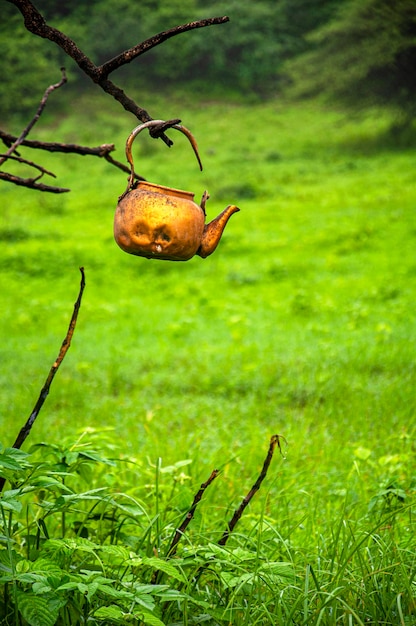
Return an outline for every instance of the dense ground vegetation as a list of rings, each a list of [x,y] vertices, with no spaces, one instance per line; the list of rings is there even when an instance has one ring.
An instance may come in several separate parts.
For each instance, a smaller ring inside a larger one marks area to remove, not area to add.
[[[207,209],[210,218],[230,202],[240,205],[213,257],[181,263],[148,261],[123,254],[112,240],[112,220],[117,198],[125,187],[125,176],[102,161],[77,156],[49,157],[60,183],[73,191],[61,196],[2,186],[1,248],[0,439],[7,448],[28,415],[64,335],[78,287],[80,265],[85,268],[87,285],[73,344],[22,454],[2,450],[0,462],[9,481],[3,494],[0,560],[3,620],[7,624],[115,624],[119,623],[182,624],[412,625],[415,619],[414,578],[416,565],[414,524],[415,242],[414,138],[409,130],[399,146],[390,132],[391,116],[379,109],[354,117],[313,104],[288,105],[279,100],[261,104],[199,102],[183,94],[164,99],[141,92],[141,103],[163,119],[179,116],[197,137],[205,170],[200,174],[185,139],[175,137],[173,149],[142,135],[136,149],[137,170],[152,181],[211,194]],[[123,144],[133,124],[111,103],[89,97],[75,101],[69,117],[55,117],[48,107],[36,138],[96,144],[115,141],[122,161]],[[257,476],[273,432],[285,436],[284,458],[276,455],[264,485],[224,549],[217,545],[228,519]],[[216,467],[222,472],[206,493],[174,559],[166,559],[174,530],[184,517],[198,488]]]
[[[415,129],[414,125],[416,8],[413,2],[380,0],[310,2],[306,0],[212,0],[36,2],[48,22],[68,33],[97,64],[161,30],[195,19],[228,13],[230,23],[176,37],[117,72],[133,98],[156,118],[180,118],[197,136],[205,169],[201,175],[185,138],[175,136],[172,149],[142,134],[135,147],[137,171],[151,181],[210,194],[208,220],[231,202],[241,206],[212,257],[181,263],[149,261],[124,254],[113,241],[112,224],[117,197],[125,189],[126,175],[95,157],[45,155],[42,160],[72,192],[55,196],[2,184],[0,234],[0,407],[0,623],[9,626],[153,625],[410,626],[415,623],[415,336]],[[136,120],[87,84],[81,73],[54,45],[26,32],[16,7],[3,1],[0,28],[4,54],[0,86],[1,125],[16,135],[61,64],[68,67],[69,85],[55,92],[31,138],[93,145],[115,142],[122,162],[124,142]],[[52,391],[22,450],[10,447],[33,406],[65,333],[79,284],[79,267],[85,268],[87,283],[73,344],[52,387]],[[230,518],[258,476],[268,449],[276,450],[262,487],[228,536]],[[3,167],[22,177],[33,173],[25,164],[8,161]],[[353,106],[355,114],[323,104],[329,97]],[[299,94],[320,95],[320,101],[288,101]]]

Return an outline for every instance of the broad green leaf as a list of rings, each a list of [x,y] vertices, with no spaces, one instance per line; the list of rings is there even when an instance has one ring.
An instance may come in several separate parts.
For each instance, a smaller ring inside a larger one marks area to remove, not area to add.
[[[33,571],[45,573],[45,575],[49,577],[51,576],[60,577],[66,573],[53,561],[44,557],[40,557],[34,561],[32,567]]]
[[[94,500],[94,501],[103,499],[103,493],[107,490],[104,488],[98,488],[86,492],[76,493],[72,493],[69,495],[62,495],[57,499],[55,504],[57,508],[61,508],[66,505],[79,502],[86,501]]]
[[[27,591],[23,592],[17,589],[16,595],[18,608],[20,613],[30,626],[54,626],[55,623],[58,617],[58,610],[53,610],[46,599],[31,592]]]
[[[48,593],[52,591],[52,586],[48,585],[43,582],[37,582],[33,583],[32,588],[33,592],[37,595]]]
[[[192,600],[192,598],[186,594],[174,589],[169,589],[164,592],[158,593],[157,595],[161,602],[164,602],[180,600],[185,598],[188,599]]]
[[[82,458],[106,464],[106,465],[115,466],[116,464],[115,462],[102,456],[96,452],[91,450],[86,450],[88,451],[83,451],[79,453],[79,457]]]
[[[42,476],[37,476],[31,480],[31,484],[37,487],[47,489],[56,488],[60,490],[65,492],[72,493],[72,490],[70,489],[60,481],[55,478],[51,476],[45,475],[40,475]]]
[[[230,559],[230,555],[231,551],[224,548],[218,545],[211,543],[209,543],[207,548],[204,552],[205,557],[210,558],[215,557],[229,561]]]
[[[78,452],[74,451],[66,451],[64,455],[66,464],[69,466],[73,464],[78,460],[79,454]]]
[[[246,584],[251,584],[255,581],[257,576],[256,573],[251,573],[251,572],[243,574],[239,576],[230,575],[229,573],[223,572],[220,576],[226,587],[232,588],[240,586]]]
[[[271,574],[282,579],[288,580],[288,579],[292,580],[296,578],[296,575],[293,566],[290,562],[272,562],[268,563],[263,563],[259,571],[263,573]]]
[[[62,591],[72,591],[78,589],[78,582],[71,581],[63,584],[58,587],[57,588],[56,590],[57,592]]]
[[[26,462],[28,455],[27,453],[15,448],[4,448],[2,452],[0,452],[0,466],[6,469],[15,470],[22,470],[29,466],[29,463]]]
[[[136,594],[134,596],[134,601],[141,606],[151,612],[155,609],[156,605],[156,603],[153,597],[149,594],[144,595]]]
[[[89,601],[90,601],[92,597],[96,592],[99,586],[97,582],[93,581],[86,584],[82,582],[78,582],[78,589],[82,595],[86,596]]]
[[[122,503],[117,500],[112,498],[109,502],[114,506],[123,511],[129,515],[135,517],[145,514],[145,510],[144,507],[137,503],[129,504],[131,503]]]
[[[151,567],[155,569],[155,570],[159,570],[171,577],[182,582],[186,582],[186,579],[181,571],[171,563],[156,557],[143,557],[143,564]]]
[[[12,568],[10,560],[10,556],[9,551],[5,549],[1,549],[0,552],[0,571],[10,573],[12,572]],[[22,557],[17,557],[17,555],[13,550],[12,552],[12,558],[16,558],[14,557],[20,558]]]
[[[114,605],[111,605],[107,607],[101,607],[94,612],[94,618],[101,621],[106,621],[120,623],[124,624],[126,621],[126,615],[119,607]]]
[[[6,510],[13,511],[19,513],[22,509],[22,503],[17,497],[8,495],[8,492],[5,492],[0,498],[0,507]]]
[[[100,545],[92,542],[85,538],[78,537],[76,538],[68,538],[60,540],[63,545],[72,550],[77,550],[86,552],[95,553],[95,551],[101,547]]]
[[[252,551],[246,550],[240,547],[236,547],[238,548],[234,548],[231,552],[232,557],[233,555],[233,560],[240,562],[244,561],[257,560],[258,556],[257,553]]]
[[[105,584],[98,583],[98,590],[103,594],[115,599],[128,599],[129,601],[133,601],[136,595],[130,591],[117,589],[113,586]]]
[[[163,622],[152,613],[142,612],[144,613],[140,613],[136,616],[141,619],[144,624],[148,624],[150,626],[165,626],[165,623]]]
[[[104,545],[100,547],[100,556],[111,563],[116,564],[121,561],[127,565],[130,558],[133,556],[133,558],[137,558],[135,554],[123,546],[117,545]]]

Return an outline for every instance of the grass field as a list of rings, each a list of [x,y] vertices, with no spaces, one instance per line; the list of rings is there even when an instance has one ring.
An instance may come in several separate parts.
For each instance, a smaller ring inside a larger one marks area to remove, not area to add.
[[[117,198],[126,186],[126,176],[105,162],[91,157],[45,155],[41,163],[59,175],[56,182],[73,190],[58,196],[2,185],[1,249],[0,440],[10,446],[30,412],[61,345],[78,291],[80,265],[85,268],[87,284],[73,342],[27,443],[74,441],[85,428],[103,432],[114,457],[135,458],[138,474],[120,469],[116,487],[144,494],[156,468],[168,467],[164,477],[174,493],[165,511],[167,521],[191,505],[192,495],[215,467],[222,471],[200,506],[194,541],[219,538],[226,520],[257,477],[273,433],[285,437],[284,456],[276,454],[264,484],[243,518],[236,545],[256,543],[263,559],[290,561],[298,577],[296,583],[281,579],[278,592],[267,581],[244,590],[247,580],[235,584],[221,619],[218,614],[206,623],[261,624],[416,624],[414,577],[416,566],[414,531],[416,340],[416,188],[414,181],[416,154],[411,141],[394,142],[387,113],[373,111],[353,116],[314,104],[193,102],[189,97],[137,99],[155,118],[179,118],[197,137],[204,168],[201,174],[185,137],[171,133],[176,145],[172,149],[141,134],[133,146],[137,171],[151,181],[193,191],[198,199],[207,188],[209,220],[228,204],[237,204],[242,211],[232,217],[216,252],[204,261],[197,257],[186,263],[149,261],[123,253],[113,241],[112,224]],[[63,120],[47,114],[32,138],[89,144],[116,143],[116,158],[123,161],[124,142],[135,122],[128,115],[101,100],[77,103]],[[237,603],[237,590],[246,594],[247,609],[227,614]],[[196,612],[179,622],[164,617],[165,623],[198,624]]]

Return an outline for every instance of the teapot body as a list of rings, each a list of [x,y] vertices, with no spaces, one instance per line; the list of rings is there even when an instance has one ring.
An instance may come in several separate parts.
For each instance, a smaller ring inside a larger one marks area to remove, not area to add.
[[[157,259],[179,261],[186,261],[195,255],[200,247],[203,236],[205,224],[205,215],[203,209],[194,202],[194,194],[189,192],[158,185],[144,181],[140,181],[137,186],[121,197],[117,207],[114,222],[114,238],[121,249],[128,253],[150,259]]]

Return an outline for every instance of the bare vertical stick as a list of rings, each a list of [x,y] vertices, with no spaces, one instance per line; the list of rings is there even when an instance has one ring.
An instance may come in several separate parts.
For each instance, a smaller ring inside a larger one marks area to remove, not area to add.
[[[218,543],[221,545],[225,545],[229,537],[242,515],[245,509],[248,505],[257,491],[259,490],[261,485],[267,474],[274,452],[276,446],[277,444],[281,452],[280,439],[283,438],[279,435],[273,435],[271,438],[268,452],[261,471],[256,481],[246,496],[245,496],[240,505],[235,511],[227,526],[228,526]]]
[[[189,510],[181,525],[176,531],[170,547],[166,556],[170,557],[174,555],[176,551],[176,547],[193,517],[197,506],[201,500],[204,493],[207,488],[219,474],[219,470],[216,469],[212,471],[211,475],[205,483],[201,484],[199,491],[196,494]]]
[[[45,401],[50,389],[53,380],[70,346],[74,332],[81,303],[83,293],[85,286],[85,279],[84,268],[80,268],[81,276],[81,280],[79,294],[74,306],[74,309],[67,332],[58,355],[50,370],[46,380],[42,388],[38,399],[28,419],[20,431],[12,447],[20,449],[29,434],[32,427]],[[0,477],[0,493],[5,485],[5,478]]]

